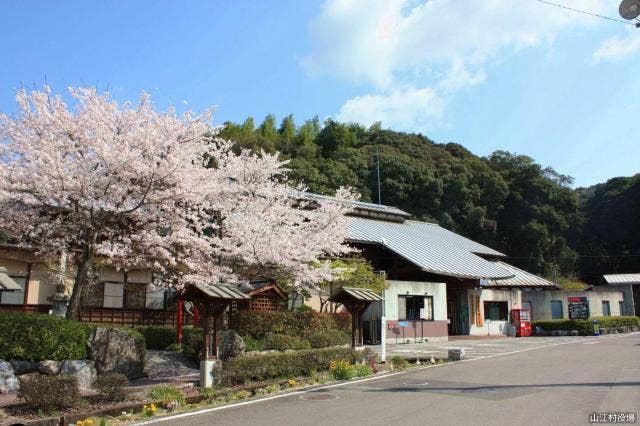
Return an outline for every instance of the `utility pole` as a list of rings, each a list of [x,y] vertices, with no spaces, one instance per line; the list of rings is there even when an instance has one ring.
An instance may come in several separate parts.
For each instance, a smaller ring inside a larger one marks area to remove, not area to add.
[[[381,199],[381,193],[380,174],[380,162],[379,151],[379,147],[376,146],[377,162],[377,176],[378,196],[378,204],[380,205],[382,204]]]

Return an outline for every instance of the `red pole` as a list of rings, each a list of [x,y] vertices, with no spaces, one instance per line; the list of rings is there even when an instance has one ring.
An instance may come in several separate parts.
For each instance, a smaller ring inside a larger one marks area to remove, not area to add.
[[[177,319],[176,336],[176,343],[180,345],[182,343],[183,337],[183,305],[184,303],[182,299],[178,299],[177,302],[177,316],[176,321]]]
[[[193,302],[193,315],[194,327],[199,327],[200,323],[200,315],[197,303],[195,302]]]

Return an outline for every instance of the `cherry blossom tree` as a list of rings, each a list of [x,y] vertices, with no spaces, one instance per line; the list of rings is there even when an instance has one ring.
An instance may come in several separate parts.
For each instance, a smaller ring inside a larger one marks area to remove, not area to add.
[[[191,282],[213,285],[242,280],[265,274],[279,274],[298,284],[309,286],[331,277],[334,272],[322,258],[342,255],[352,251],[345,243],[347,203],[354,196],[347,190],[340,190],[334,200],[312,201],[303,196],[304,188],[286,184],[285,163],[268,154],[253,155],[246,150],[234,155],[230,143],[215,136],[220,129],[210,126],[211,110],[198,115],[189,112],[178,115],[174,109],[163,112],[156,111],[148,95],[143,94],[139,103],[118,104],[108,94],[85,88],[69,88],[73,108],[47,88],[42,91],[19,91],[17,97],[18,112],[15,117],[0,115],[0,137],[5,141],[0,148],[0,231],[10,236],[19,244],[31,247],[47,257],[68,253],[74,264],[74,281],[67,317],[77,318],[90,273],[96,262],[124,269],[149,268],[163,276],[163,283],[179,289]]]

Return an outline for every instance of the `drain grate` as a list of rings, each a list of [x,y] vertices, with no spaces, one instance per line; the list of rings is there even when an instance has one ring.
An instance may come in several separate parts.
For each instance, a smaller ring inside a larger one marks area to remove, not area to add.
[[[337,397],[335,395],[327,394],[312,393],[310,394],[306,394],[300,397],[300,399],[307,400],[329,400],[334,399]]]

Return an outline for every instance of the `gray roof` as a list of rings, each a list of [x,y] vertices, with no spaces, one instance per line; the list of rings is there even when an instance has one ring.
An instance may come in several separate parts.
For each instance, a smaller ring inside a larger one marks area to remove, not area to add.
[[[383,301],[382,297],[371,290],[364,288],[346,287],[342,287],[335,295],[330,298],[330,300],[335,298],[340,300],[343,295],[341,293],[345,294],[352,297],[354,299],[362,301]]]
[[[14,281],[8,274],[6,268],[0,266],[0,291],[19,291],[23,290],[21,286]]]
[[[604,280],[609,284],[640,284],[640,273],[633,273],[631,274],[613,274],[603,275]]]
[[[495,263],[504,269],[512,273],[514,276],[510,278],[497,280],[490,280],[488,284],[483,284],[483,287],[538,287],[557,288],[558,286],[552,282],[546,279],[533,274],[501,261],[496,261]]]
[[[346,204],[352,206],[357,211],[367,212],[390,215],[405,219],[411,216],[409,213],[395,207],[359,201],[342,201]],[[321,201],[325,200],[332,201],[337,201],[335,197],[311,193],[300,193],[299,198],[311,201]]]
[[[223,285],[213,285],[195,284],[191,284],[209,297],[213,298],[224,299],[250,299],[250,296],[243,293],[238,289],[234,287]]]
[[[506,257],[504,254],[445,229],[436,224],[408,220],[401,223],[385,221],[356,217],[350,217],[348,224],[348,239],[358,242],[377,243],[401,256],[427,272],[448,276],[474,279],[511,278],[514,274],[493,262],[484,259],[478,255]]]

